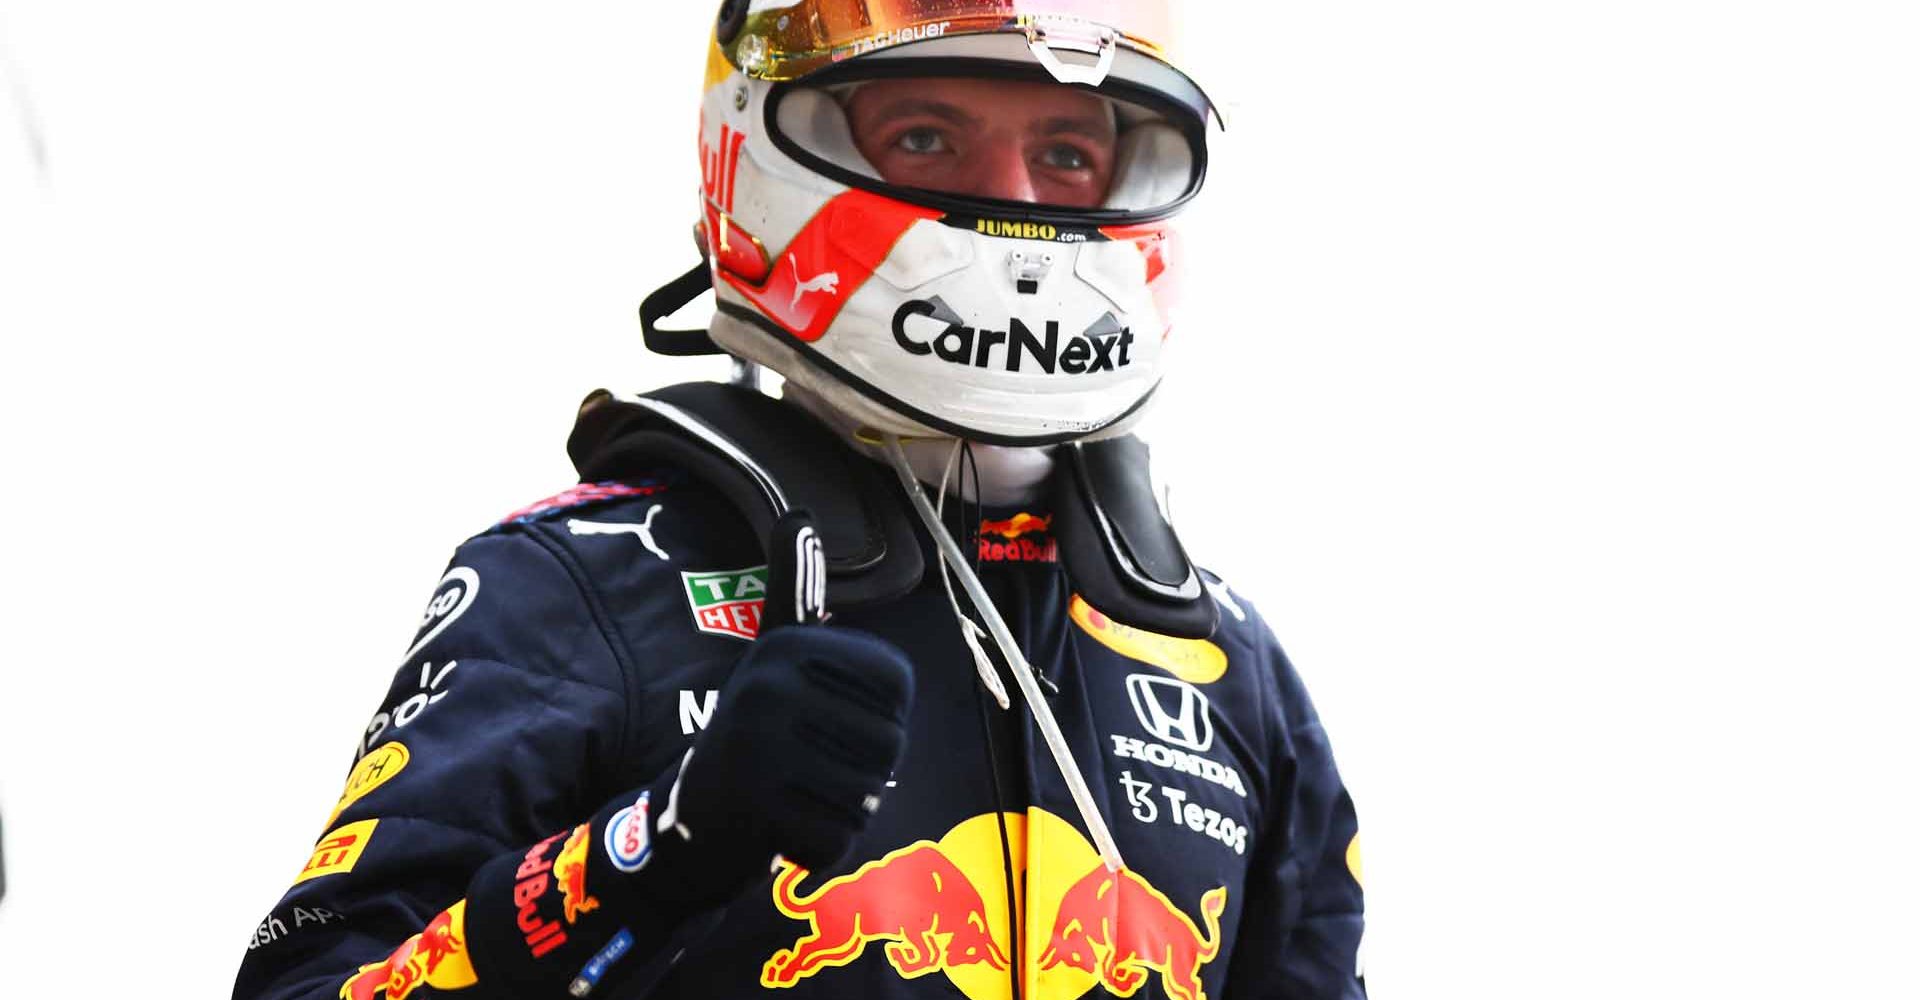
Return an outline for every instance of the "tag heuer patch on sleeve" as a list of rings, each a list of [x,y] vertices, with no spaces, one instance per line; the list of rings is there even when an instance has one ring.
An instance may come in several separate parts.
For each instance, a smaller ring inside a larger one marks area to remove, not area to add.
[[[728,571],[681,572],[695,625],[699,631],[751,641],[758,635],[767,587],[767,566]]]

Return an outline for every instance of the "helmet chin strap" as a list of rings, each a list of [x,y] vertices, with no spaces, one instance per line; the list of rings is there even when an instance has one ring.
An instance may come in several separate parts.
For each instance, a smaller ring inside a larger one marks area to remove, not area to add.
[[[1015,681],[1065,781],[1081,817],[1108,870],[1117,871],[1124,867],[1118,846],[1038,684],[1037,675],[968,562],[958,543],[953,539],[925,493],[898,436],[888,433],[884,438],[884,450],[916,512],[940,552],[942,558],[969,597],[985,624],[986,630],[1005,657]],[[977,656],[980,652],[976,641],[969,641]]]

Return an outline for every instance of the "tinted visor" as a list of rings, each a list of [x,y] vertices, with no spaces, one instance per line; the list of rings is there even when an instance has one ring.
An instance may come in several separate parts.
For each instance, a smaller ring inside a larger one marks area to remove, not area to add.
[[[946,37],[1013,32],[1069,50],[1096,51],[1100,45],[1122,46],[1172,64],[1173,20],[1168,0],[731,0],[724,8],[717,39],[733,64],[750,76],[777,81],[798,79],[830,65],[906,43]]]

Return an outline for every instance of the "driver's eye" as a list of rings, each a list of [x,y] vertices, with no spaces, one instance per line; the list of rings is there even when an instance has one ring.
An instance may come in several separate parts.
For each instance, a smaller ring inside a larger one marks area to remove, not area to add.
[[[1089,157],[1076,146],[1062,144],[1047,148],[1042,154],[1041,161],[1047,167],[1064,170],[1088,170],[1092,165]]]
[[[945,138],[939,130],[927,126],[909,129],[901,134],[895,143],[898,148],[907,153],[919,155],[927,155],[945,152],[948,148]]]

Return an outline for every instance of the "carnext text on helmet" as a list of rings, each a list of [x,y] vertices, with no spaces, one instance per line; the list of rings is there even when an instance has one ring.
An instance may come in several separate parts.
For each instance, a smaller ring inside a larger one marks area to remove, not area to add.
[[[1046,321],[1044,341],[1019,319],[1010,319],[1008,331],[977,329],[957,323],[948,324],[943,331],[929,340],[914,340],[906,326],[913,316],[933,317],[940,308],[927,300],[909,300],[896,311],[892,325],[895,340],[904,351],[921,356],[932,354],[949,363],[985,368],[993,367],[993,348],[1004,344],[1004,370],[1020,373],[1024,356],[1028,356],[1049,375],[1059,370],[1071,375],[1116,370],[1130,365],[1130,348],[1135,339],[1130,327],[1113,334],[1076,336],[1062,349],[1059,344],[1059,322]]]

